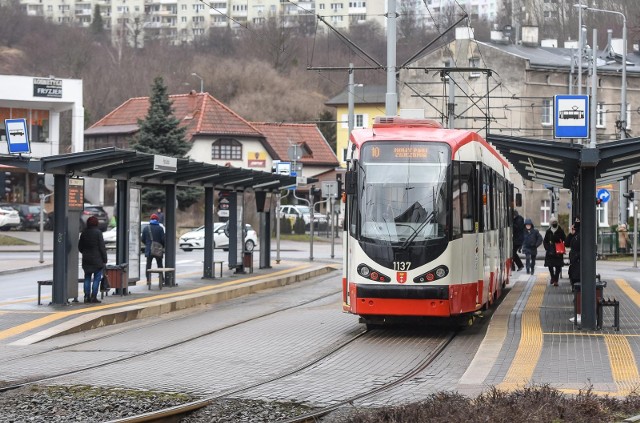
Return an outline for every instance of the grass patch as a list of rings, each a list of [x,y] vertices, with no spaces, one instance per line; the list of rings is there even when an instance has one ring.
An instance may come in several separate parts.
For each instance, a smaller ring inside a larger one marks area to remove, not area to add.
[[[0,246],[18,246],[31,245],[35,245],[34,243],[17,238],[10,236],[2,234],[0,234]]]
[[[444,392],[433,394],[424,401],[397,407],[385,407],[372,410],[364,410],[352,414],[342,421],[346,423],[380,423],[415,422],[446,423],[481,421],[494,423],[529,422],[576,422],[587,423],[618,422],[628,417],[640,413],[640,396],[635,392],[622,399],[606,396],[599,396],[593,393],[591,388],[581,391],[575,395],[565,395],[551,387],[543,385],[522,388],[512,392],[501,391],[493,388],[473,399],[454,392]]]

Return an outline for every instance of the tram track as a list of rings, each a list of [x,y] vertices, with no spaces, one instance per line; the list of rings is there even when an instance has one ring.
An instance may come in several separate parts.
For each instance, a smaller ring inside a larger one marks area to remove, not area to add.
[[[334,291],[327,294],[320,295],[292,305],[256,315],[210,330],[201,332],[176,341],[153,348],[119,357],[106,359],[90,365],[37,378],[27,379],[23,381],[4,386],[0,386],[0,394],[17,389],[50,381],[63,377],[76,374],[106,366],[116,362],[120,363],[177,347],[235,327],[297,308],[305,306],[339,294],[341,291]],[[50,349],[46,351],[41,351],[31,356],[44,354],[62,350],[95,341],[94,339],[84,341]],[[331,275],[318,279],[317,282],[322,282],[335,276]],[[115,334],[109,336],[115,336]]]
[[[304,365],[285,373],[245,387],[230,390],[195,401],[151,412],[110,421],[108,423],[164,422],[169,421],[180,421],[176,419],[212,405],[217,401],[228,399],[236,399],[238,394],[247,393],[256,388],[274,383],[296,375],[327,359],[341,349],[366,337],[372,331],[368,330],[355,336],[331,351],[327,352],[322,356]],[[295,423],[318,422],[319,419],[340,408],[355,402],[391,389],[409,380],[418,375],[430,366],[442,353],[455,337],[456,332],[451,331],[446,334],[435,348],[416,365],[395,379],[346,398],[342,398],[330,406],[322,407],[312,411],[278,421],[278,423]]]

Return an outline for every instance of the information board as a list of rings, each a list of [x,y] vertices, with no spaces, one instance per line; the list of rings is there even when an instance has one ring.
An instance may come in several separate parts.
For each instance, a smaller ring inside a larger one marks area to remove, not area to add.
[[[84,210],[84,179],[78,178],[70,178],[68,186],[68,210],[77,210],[81,211]]]

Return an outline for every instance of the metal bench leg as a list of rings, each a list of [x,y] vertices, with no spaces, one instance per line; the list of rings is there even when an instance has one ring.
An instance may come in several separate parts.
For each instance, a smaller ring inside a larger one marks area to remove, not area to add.
[[[158,273],[159,277],[159,289],[161,290],[163,289],[164,281],[164,272],[160,272]]]
[[[38,283],[38,303],[36,304],[41,305],[41,285],[42,284]]]

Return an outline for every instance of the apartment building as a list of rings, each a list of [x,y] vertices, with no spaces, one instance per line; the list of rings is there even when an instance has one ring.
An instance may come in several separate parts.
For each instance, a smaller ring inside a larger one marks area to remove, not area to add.
[[[245,27],[264,24],[273,17],[286,27],[305,27],[315,31],[316,15],[324,19],[328,24],[340,30],[348,30],[351,26],[373,21],[386,28],[387,1],[381,0],[212,0],[207,4],[194,0],[20,0],[23,10],[30,16],[42,16],[56,23],[78,25],[87,27],[91,24],[96,6],[99,6],[106,30],[110,31],[113,42],[126,42],[133,46],[141,46],[145,38],[164,38],[175,44],[190,42],[199,37],[205,36],[210,28],[229,28],[239,30]],[[452,0],[427,0],[426,6],[422,0],[398,0],[396,5],[399,18],[409,13],[424,21],[425,26],[431,25],[432,17],[436,17],[450,4],[457,4]],[[494,17],[497,0],[458,0],[459,4],[469,8],[471,17],[476,10],[479,16]],[[327,27],[321,24],[317,29],[327,31]]]

